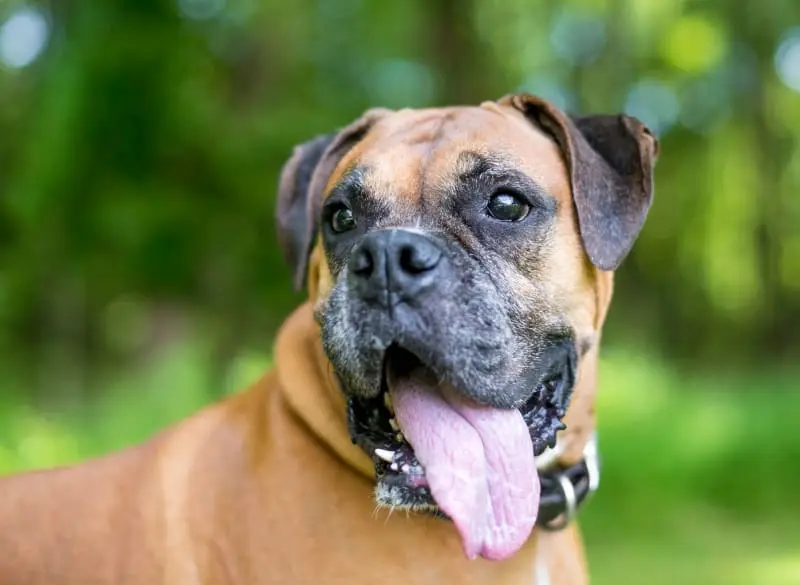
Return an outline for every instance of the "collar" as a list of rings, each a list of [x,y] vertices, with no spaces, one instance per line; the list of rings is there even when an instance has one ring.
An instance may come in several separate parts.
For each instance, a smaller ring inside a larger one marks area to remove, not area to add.
[[[568,467],[559,466],[557,461],[564,444],[558,441],[554,449],[547,449],[537,461],[541,487],[539,510],[536,525],[547,531],[558,531],[569,525],[576,515],[579,507],[583,505],[599,487],[600,475],[600,464],[596,431],[588,439],[583,450],[583,457],[576,463]]]

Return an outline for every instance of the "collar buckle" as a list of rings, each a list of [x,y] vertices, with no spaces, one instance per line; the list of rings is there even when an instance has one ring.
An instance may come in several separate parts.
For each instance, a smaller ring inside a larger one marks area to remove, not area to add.
[[[551,471],[540,471],[540,479],[542,486],[542,494],[540,508],[540,520],[536,522],[541,528],[547,531],[556,531],[561,530],[570,524],[574,519],[580,506],[588,500],[597,491],[600,481],[600,464],[597,443],[597,435],[594,431],[585,444],[583,451],[583,459],[573,466],[566,468],[557,468]],[[557,444],[555,452],[560,451]]]

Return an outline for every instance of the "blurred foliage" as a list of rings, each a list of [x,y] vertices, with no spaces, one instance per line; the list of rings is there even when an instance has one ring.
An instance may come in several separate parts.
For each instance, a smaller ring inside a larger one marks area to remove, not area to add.
[[[398,107],[475,102],[518,90],[534,91],[575,112],[626,112],[639,116],[659,133],[664,150],[658,169],[656,202],[644,233],[619,278],[609,340],[647,343],[690,361],[752,362],[798,355],[800,316],[800,102],[800,28],[800,5],[794,0],[705,2],[684,0],[414,0],[374,3],[363,0],[260,2],[253,0],[62,0],[45,3],[0,0],[0,63],[0,150],[0,348],[10,361],[29,365],[26,387],[53,394],[41,382],[62,371],[64,389],[92,387],[84,364],[151,348],[173,328],[176,311],[207,321],[214,362],[226,363],[241,342],[264,343],[297,300],[274,242],[273,211],[277,173],[295,143],[347,123],[371,105]]]

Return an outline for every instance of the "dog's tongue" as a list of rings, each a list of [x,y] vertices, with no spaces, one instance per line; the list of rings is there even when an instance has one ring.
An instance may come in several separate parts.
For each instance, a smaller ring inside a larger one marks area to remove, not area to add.
[[[389,385],[396,416],[402,430],[423,467],[432,494],[437,504],[453,521],[461,537],[465,553],[470,560],[479,555],[492,560],[504,559],[514,554],[527,541],[535,522],[539,504],[540,488],[529,431],[518,409],[502,410],[469,403],[448,386],[438,385],[424,369],[418,368],[412,375],[399,377],[390,372]]]

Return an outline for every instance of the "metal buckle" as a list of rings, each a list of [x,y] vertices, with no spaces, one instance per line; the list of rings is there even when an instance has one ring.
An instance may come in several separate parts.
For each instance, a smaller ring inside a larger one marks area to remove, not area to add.
[[[557,531],[566,527],[575,518],[578,503],[574,485],[565,473],[559,473],[556,478],[564,496],[566,507],[565,512],[542,527],[548,531]],[[587,469],[588,489],[584,501],[588,500],[598,489],[600,480],[599,461],[597,443],[597,435],[594,431],[585,444],[583,451],[583,458]]]
[[[566,508],[564,512],[559,516],[543,526],[548,531],[558,531],[564,528],[571,522],[575,515],[577,507],[577,499],[574,487],[569,478],[564,474],[560,474],[555,477],[565,497]]]

